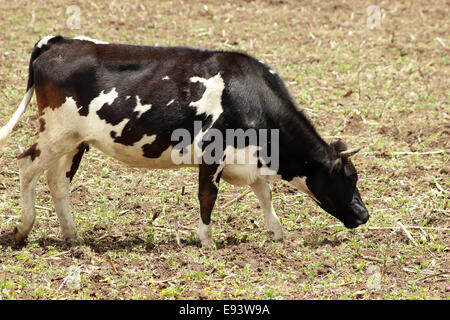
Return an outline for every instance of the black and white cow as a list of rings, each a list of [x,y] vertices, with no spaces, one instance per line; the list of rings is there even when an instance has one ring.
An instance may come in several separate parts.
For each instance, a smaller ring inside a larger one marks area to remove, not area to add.
[[[75,240],[77,236],[69,205],[70,182],[76,172],[84,152],[92,146],[130,166],[150,168],[172,168],[182,166],[194,166],[199,168],[199,182],[200,220],[198,234],[203,246],[212,246],[210,217],[216,198],[220,179],[236,185],[250,185],[260,202],[264,215],[266,226],[276,240],[283,239],[282,228],[271,203],[270,179],[284,179],[311,196],[319,206],[343,222],[346,227],[353,228],[366,222],[369,216],[358,192],[356,171],[349,157],[358,149],[348,150],[344,142],[336,141],[329,144],[322,139],[291,97],[279,76],[265,64],[242,53],[205,50],[187,47],[161,47],[112,44],[84,37],[70,38],[59,36],[49,36],[40,40],[34,47],[30,58],[28,83],[26,94],[12,118],[0,131],[0,147],[3,145],[36,91],[40,127],[36,142],[19,156],[22,214],[14,236],[16,242],[22,242],[31,230],[35,217],[35,187],[39,176],[45,172],[63,235],[67,240]],[[237,153],[246,150],[246,161],[227,161]],[[214,145],[209,155],[215,161],[206,161],[206,149]],[[236,134],[230,139],[219,139],[221,133],[226,138],[230,130]],[[272,133],[265,138],[260,135],[252,135],[252,130],[256,133]],[[185,140],[186,133],[192,140]]]

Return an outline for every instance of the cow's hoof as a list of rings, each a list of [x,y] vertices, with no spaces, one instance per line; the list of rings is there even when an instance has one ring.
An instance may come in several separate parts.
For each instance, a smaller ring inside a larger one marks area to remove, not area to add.
[[[19,232],[18,228],[16,227],[15,226],[13,233],[14,240],[16,244],[23,244],[25,242],[26,236]]]
[[[208,239],[209,240],[201,240],[201,247],[205,249],[215,249],[215,245],[213,241]]]
[[[73,246],[82,245],[84,242],[84,240],[80,237],[78,235],[74,235],[76,236],[64,237],[64,239],[69,245]]]
[[[273,231],[269,231],[270,235],[271,233],[272,239],[272,240],[278,242],[282,242],[284,238],[284,235],[282,231],[275,232]]]

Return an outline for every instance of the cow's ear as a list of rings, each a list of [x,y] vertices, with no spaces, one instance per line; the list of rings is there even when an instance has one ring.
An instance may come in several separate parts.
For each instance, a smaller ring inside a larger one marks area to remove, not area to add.
[[[340,156],[341,152],[347,150],[347,145],[343,140],[339,139],[333,141],[329,143],[330,147],[334,152],[334,157],[336,157],[336,159],[332,162],[330,167],[329,168],[329,173],[330,175],[334,173],[339,171],[342,168],[343,162],[342,158]]]
[[[337,154],[339,154],[344,151],[347,150],[347,145],[343,140],[339,139],[334,141],[333,140],[330,144],[330,147],[335,150]]]

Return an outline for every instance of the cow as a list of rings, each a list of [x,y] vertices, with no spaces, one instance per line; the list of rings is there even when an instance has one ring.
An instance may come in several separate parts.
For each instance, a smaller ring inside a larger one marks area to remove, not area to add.
[[[35,186],[40,175],[45,173],[63,237],[70,242],[79,240],[69,206],[70,183],[76,172],[84,153],[92,146],[129,166],[147,168],[174,168],[186,166],[198,167],[198,197],[200,204],[198,236],[203,247],[213,246],[211,227],[211,215],[217,196],[220,179],[235,185],[249,185],[258,199],[263,212],[266,227],[275,240],[283,240],[282,226],[273,209],[270,182],[276,180],[287,181],[309,196],[323,209],[341,221],[348,228],[354,228],[368,221],[369,215],[357,188],[357,172],[350,158],[361,148],[348,149],[345,141],[339,140],[328,143],[321,138],[310,121],[293,99],[278,74],[262,62],[242,52],[217,51],[188,47],[170,47],[115,44],[84,37],[47,36],[37,42],[31,52],[26,93],[14,115],[0,131],[0,146],[2,146],[25,110],[35,91],[38,111],[39,131],[34,144],[18,156],[22,212],[19,222],[14,231],[14,240],[19,243],[25,240],[35,220]],[[246,161],[229,161],[236,152],[246,150]],[[236,134],[230,139],[219,139],[221,135],[228,137],[230,130]],[[192,138],[185,141],[186,134]]]

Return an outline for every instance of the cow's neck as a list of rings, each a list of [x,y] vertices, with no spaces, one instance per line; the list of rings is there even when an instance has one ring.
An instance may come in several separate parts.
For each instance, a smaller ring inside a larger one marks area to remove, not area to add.
[[[285,125],[280,126],[280,167],[279,172],[283,179],[288,181],[297,176],[307,176],[311,164],[319,164],[327,166],[331,164],[332,153],[328,144],[322,139],[308,119],[302,113],[297,111],[283,116]]]

